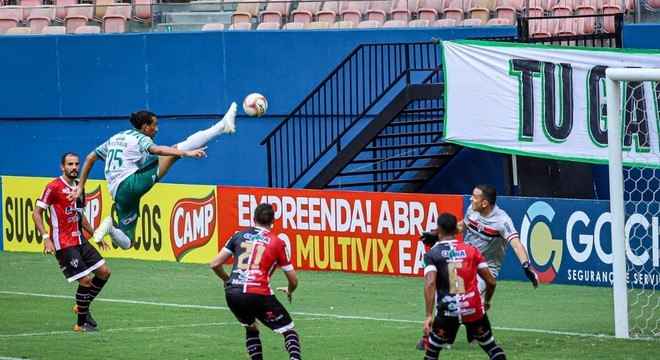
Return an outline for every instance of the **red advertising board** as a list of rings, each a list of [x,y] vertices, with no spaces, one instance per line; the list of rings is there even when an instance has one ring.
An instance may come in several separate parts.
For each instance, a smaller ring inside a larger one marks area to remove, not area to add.
[[[260,188],[229,187],[219,186],[218,191],[218,220],[219,248],[237,231],[253,225],[252,212],[257,205],[264,202],[273,204],[276,219],[272,230],[290,245],[292,263],[297,269],[312,270],[326,270],[391,275],[417,276],[422,274],[421,261],[425,250],[423,245],[418,239],[421,232],[436,228],[437,215],[443,212],[450,212],[462,219],[463,201],[461,196],[445,195],[352,192],[340,191]]]

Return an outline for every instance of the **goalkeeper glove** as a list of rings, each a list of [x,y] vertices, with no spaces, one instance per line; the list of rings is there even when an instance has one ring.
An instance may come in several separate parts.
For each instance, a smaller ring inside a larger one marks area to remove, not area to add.
[[[433,246],[439,239],[439,238],[438,234],[430,232],[423,232],[420,237],[420,241],[421,239],[425,245],[429,246]]]
[[[530,263],[525,261],[522,265],[523,268],[526,276],[532,283],[535,289],[536,288],[537,288],[539,283],[538,280],[538,276],[530,267]]]

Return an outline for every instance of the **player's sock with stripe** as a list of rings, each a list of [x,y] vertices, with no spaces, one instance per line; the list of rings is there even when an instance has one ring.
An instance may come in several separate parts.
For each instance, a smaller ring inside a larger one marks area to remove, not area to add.
[[[77,325],[82,326],[86,323],[87,317],[88,309],[90,301],[89,296],[90,298],[90,287],[85,287],[79,284],[76,294],[76,302],[78,314]]]
[[[481,345],[480,343],[480,346],[488,355],[491,360],[505,360],[506,358],[505,352],[504,352],[502,348],[500,348],[494,341],[486,345]]]
[[[89,294],[89,302],[91,303],[95,298],[101,291],[104,285],[106,284],[107,280],[100,279],[97,275],[92,279],[91,284],[91,286]]]
[[[428,347],[426,348],[424,360],[433,360],[438,359],[439,355],[439,354],[442,349],[440,345],[440,339],[433,333],[432,332],[429,336]]]
[[[259,337],[259,330],[246,330],[246,348],[251,360],[263,360],[262,353],[262,346],[261,341]]]
[[[285,341],[285,347],[289,354],[289,359],[297,359],[295,360],[301,359],[301,350],[300,346],[299,337],[295,330],[290,330],[283,333]]]

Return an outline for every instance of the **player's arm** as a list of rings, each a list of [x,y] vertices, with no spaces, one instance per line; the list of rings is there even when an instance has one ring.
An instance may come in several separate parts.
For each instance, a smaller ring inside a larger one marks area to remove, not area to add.
[[[83,230],[90,234],[93,234],[95,230],[91,225],[87,218],[83,213],[82,216],[82,226]],[[98,242],[98,243],[101,248],[106,251],[110,249],[108,244],[103,240],[102,240]]]
[[[233,255],[228,249],[223,247],[215,258],[211,261],[210,265],[215,274],[222,279],[224,283],[229,280],[230,275],[225,271],[223,266]]]
[[[479,264],[477,271],[479,275],[484,281],[486,286],[484,292],[484,306],[485,310],[489,310],[490,306],[490,302],[494,294],[496,283],[495,279],[485,262]]]
[[[463,233],[466,229],[467,228],[465,222],[462,220],[457,222],[457,229],[456,234],[458,234]]]
[[[287,271],[283,269],[288,282],[287,287],[278,287],[277,290],[282,291],[286,293],[288,302],[291,303],[292,299],[292,294],[296,289],[298,285],[298,278],[295,270],[292,265]]]
[[[538,288],[538,276],[531,268],[528,255],[518,236],[515,236],[509,240],[509,243],[513,249],[519,259],[524,270],[526,276],[530,281],[533,284],[534,288]]]
[[[430,269],[427,267],[425,270],[425,277],[424,294],[425,302],[426,316],[425,320],[423,324],[423,330],[426,335],[432,331],[432,327],[435,304],[436,292],[436,288],[437,272],[436,268]]]
[[[173,147],[158,145],[153,145],[149,147],[149,152],[156,155],[163,156],[175,156],[184,157],[201,158],[206,156],[205,149],[206,147],[188,151],[184,151]]]
[[[100,158],[95,151],[91,151],[87,156],[83,165],[79,178],[79,183],[76,189],[70,193],[67,197],[70,201],[78,198],[82,195],[87,180],[95,162]]]
[[[44,209],[39,206],[35,206],[32,216],[36,228],[42,236],[44,243],[44,253],[54,253],[55,249],[54,244],[43,223],[43,215]]]

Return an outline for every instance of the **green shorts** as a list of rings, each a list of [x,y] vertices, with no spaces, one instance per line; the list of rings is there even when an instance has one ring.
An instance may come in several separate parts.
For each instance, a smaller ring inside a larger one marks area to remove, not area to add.
[[[135,238],[135,230],[139,212],[141,197],[145,194],[159,181],[158,174],[158,155],[152,155],[139,170],[121,182],[115,195],[115,203],[119,224],[119,228],[133,241]]]

